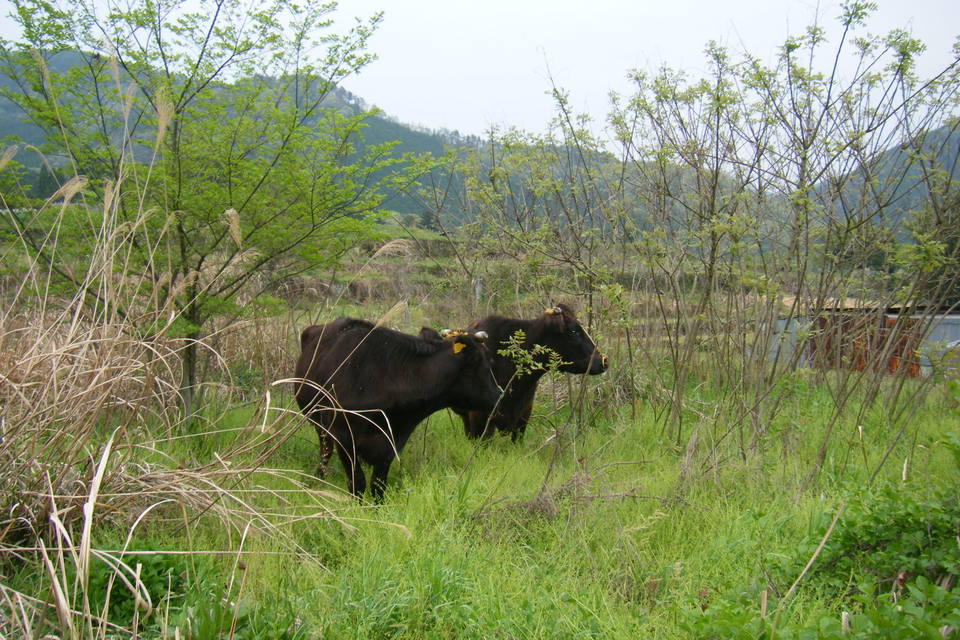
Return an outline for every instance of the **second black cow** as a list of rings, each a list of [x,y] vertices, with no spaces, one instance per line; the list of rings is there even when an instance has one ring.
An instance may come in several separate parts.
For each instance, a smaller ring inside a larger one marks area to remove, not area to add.
[[[546,365],[553,351],[561,360],[560,371],[576,374],[588,373],[594,375],[604,372],[607,367],[607,357],[601,354],[570,308],[561,304],[546,310],[541,316],[531,320],[514,319],[496,315],[489,316],[470,325],[470,329],[486,332],[493,357],[493,371],[497,382],[504,390],[504,394],[494,411],[454,409],[463,418],[466,435],[471,438],[489,437],[495,429],[510,434],[514,442],[522,438],[531,414],[537,384],[547,369],[536,369],[519,373],[515,361],[509,356],[499,354],[519,330],[525,335],[520,347],[530,353],[539,364]],[[549,351],[535,350],[536,345],[547,347]]]
[[[491,372],[491,357],[483,342],[486,336],[482,331],[457,331],[429,340],[376,326],[363,320],[341,318],[327,324],[307,327],[301,334],[301,352],[294,375],[300,379],[294,390],[300,409],[315,425],[321,444],[320,472],[325,466],[333,444],[346,472],[348,489],[360,498],[367,482],[360,461],[372,465],[371,496],[381,502],[390,464],[406,443],[417,424],[431,414],[445,407],[454,406],[476,411],[491,411],[499,399],[500,391]]]

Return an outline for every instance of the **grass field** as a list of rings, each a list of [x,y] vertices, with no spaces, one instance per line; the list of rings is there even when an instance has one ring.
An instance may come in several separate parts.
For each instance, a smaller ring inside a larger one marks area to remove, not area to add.
[[[856,616],[879,610],[878,600],[859,600],[870,581],[887,593],[898,574],[875,573],[862,558],[821,579],[814,566],[802,575],[819,543],[838,510],[845,509],[830,537],[857,525],[848,515],[882,505],[936,502],[948,519],[958,516],[958,418],[948,387],[935,388],[918,407],[898,440],[880,400],[861,416],[860,430],[843,415],[819,474],[811,475],[823,429],[834,411],[829,382],[798,381],[763,439],[744,455],[733,438],[715,438],[726,426],[692,414],[685,447],[666,434],[656,402],[638,400],[634,407],[587,403],[573,414],[565,398],[582,380],[557,376],[545,380],[531,427],[521,445],[501,437],[479,445],[466,439],[456,416],[442,411],[421,425],[394,466],[383,506],[357,503],[343,492],[344,478],[338,463],[325,483],[310,477],[318,452],[315,433],[290,407],[290,394],[274,386],[269,413],[255,396],[244,404],[209,403],[190,436],[144,443],[118,433],[105,467],[105,493],[112,473],[134,468],[153,477],[144,496],[117,513],[97,506],[89,520],[89,552],[74,539],[74,554],[21,555],[24,561],[4,564],[5,633],[24,628],[75,637],[127,635],[95,621],[109,602],[106,618],[145,637],[270,638],[834,637],[846,612]],[[938,579],[956,574],[957,546],[917,515],[930,512],[918,506],[896,535],[925,538],[921,548]],[[18,628],[13,615],[14,593],[52,603],[51,582],[59,583],[74,615],[57,619],[54,607],[35,606]],[[154,608],[148,613],[118,579],[110,588],[109,558],[121,559],[138,574]],[[938,629],[956,622],[958,601],[952,583],[944,582],[947,604],[922,607]],[[688,401],[704,408],[719,402],[719,391],[702,384]],[[193,479],[176,475],[176,467],[197,470]],[[869,621],[860,623],[861,637],[871,637]],[[91,442],[105,442],[110,434],[103,428]],[[925,572],[907,570],[910,581]],[[588,390],[604,383],[589,378]]]
[[[0,318],[0,499],[0,638],[638,638],[791,638],[952,637],[960,626],[960,410],[960,385],[946,377],[907,379],[872,373],[771,365],[752,341],[762,323],[746,312],[736,323],[674,325],[672,303],[661,302],[662,321],[642,294],[619,287],[602,288],[594,303],[574,301],[612,367],[601,376],[548,375],[541,383],[532,422],[522,443],[469,441],[455,415],[441,410],[418,428],[391,470],[384,504],[359,503],[348,495],[338,461],[324,482],[313,476],[319,453],[316,435],[294,406],[290,383],[300,328],[341,314],[369,318],[414,333],[421,326],[461,326],[485,313],[462,278],[458,288],[437,274],[421,289],[422,265],[387,255],[388,286],[359,301],[342,284],[334,302],[319,275],[297,283],[300,296],[318,296],[318,304],[276,300],[277,311],[213,327],[202,343],[203,410],[185,420],[178,397],[182,336],[144,337],[106,304],[91,321],[78,293],[71,303],[53,294],[35,298],[6,281],[14,303]],[[501,311],[522,315],[538,296],[518,289]],[[390,287],[418,290],[409,302],[395,302]],[[351,270],[366,274],[373,257]]]
[[[755,596],[752,613],[759,618],[762,590],[770,591],[768,611],[776,609],[775,593],[784,594],[808,558],[803,556],[841,502],[866,491],[868,472],[861,457],[846,462],[841,447],[828,461],[815,490],[805,489],[820,414],[829,403],[814,387],[797,400],[778,427],[797,450],[786,456],[781,447],[712,469],[704,459],[688,460],[661,435],[649,407],[641,407],[636,420],[613,416],[586,430],[573,427],[559,439],[541,419],[521,447],[512,446],[504,439],[479,448],[465,440],[447,415],[439,415],[411,441],[383,508],[346,505],[337,514],[358,528],[349,534],[331,522],[310,532],[321,567],[300,566],[294,579],[301,604],[290,610],[333,637],[688,637],[699,610],[747,592]],[[909,445],[896,448],[876,484],[910,493],[941,484],[956,493],[957,467],[940,439],[950,424],[933,399],[913,421],[918,447],[911,457]],[[825,615],[841,616],[828,594],[802,587],[785,606],[781,623],[806,627]],[[265,563],[262,598],[289,602],[289,595],[274,590],[284,572],[281,563]],[[877,463],[889,436],[879,424],[864,441],[862,452],[869,465]],[[311,448],[301,441],[292,453],[302,468],[309,468]],[[904,480],[902,462],[912,457]]]

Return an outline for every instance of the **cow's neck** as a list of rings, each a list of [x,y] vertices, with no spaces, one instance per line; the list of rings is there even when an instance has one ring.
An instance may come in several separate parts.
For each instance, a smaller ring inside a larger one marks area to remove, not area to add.
[[[429,406],[429,400],[444,394],[459,374],[460,367],[463,362],[458,359],[466,356],[455,356],[448,352],[449,347],[445,347],[436,353],[419,357],[416,361],[408,362],[409,369],[404,378],[404,396],[411,398],[412,402]]]

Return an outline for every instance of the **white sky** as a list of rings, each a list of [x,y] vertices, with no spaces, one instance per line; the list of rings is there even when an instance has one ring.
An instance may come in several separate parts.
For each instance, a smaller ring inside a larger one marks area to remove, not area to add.
[[[345,24],[383,9],[385,19],[369,46],[380,58],[343,86],[403,122],[482,136],[490,126],[512,126],[542,132],[554,114],[549,76],[570,93],[573,109],[591,114],[600,125],[606,117],[609,91],[628,92],[627,72],[635,67],[653,72],[664,63],[698,77],[703,71],[705,44],[713,38],[736,53],[745,49],[771,63],[787,35],[798,35],[816,18],[837,37],[836,18],[841,12],[839,0],[491,0],[341,0],[336,16]],[[893,28],[905,28],[929,46],[917,65],[920,72],[928,75],[948,65],[955,37],[960,34],[960,0],[878,0],[879,8],[867,22],[869,31],[884,33]],[[0,0],[0,35],[13,38],[10,0]]]
[[[558,85],[570,92],[573,107],[602,122],[607,110],[610,90],[629,91],[626,74],[632,67],[653,71],[664,64],[698,75],[703,71],[704,45],[713,38],[736,53],[745,49],[771,63],[787,35],[799,35],[819,12],[821,24],[837,35],[835,18],[841,13],[840,2],[829,0],[577,0],[341,0],[338,16],[367,16],[380,9],[385,12],[384,22],[369,44],[380,59],[342,85],[403,122],[481,135],[492,125],[511,125],[542,132],[555,112],[548,94],[550,73]],[[930,73],[949,64],[955,36],[960,35],[960,2],[956,0],[878,0],[879,8],[866,23],[869,31],[882,34],[893,28],[905,28],[929,46],[920,60],[919,71]]]

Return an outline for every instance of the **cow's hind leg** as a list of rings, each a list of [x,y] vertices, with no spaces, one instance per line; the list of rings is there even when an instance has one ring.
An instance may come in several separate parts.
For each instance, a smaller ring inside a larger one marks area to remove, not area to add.
[[[524,404],[521,409],[520,413],[515,424],[511,430],[511,440],[515,443],[523,440],[524,434],[532,412],[534,395],[531,392],[528,397],[524,398]]]
[[[471,411],[460,414],[464,425],[464,432],[467,437],[471,439],[479,438],[483,432],[483,427],[488,416],[479,412]]]
[[[469,439],[489,439],[494,431],[494,422],[492,418],[492,414],[487,412],[472,411],[463,415],[465,433]]]
[[[316,476],[321,479],[325,477],[329,467],[329,460],[333,452],[333,448],[332,437],[328,432],[326,427],[319,425],[315,425],[319,441],[319,462],[316,471]]]
[[[360,466],[360,461],[358,460],[354,451],[349,451],[338,442],[336,446],[340,459],[346,473],[348,490],[360,500],[362,500],[362,495],[366,487],[366,481],[364,473]]]

